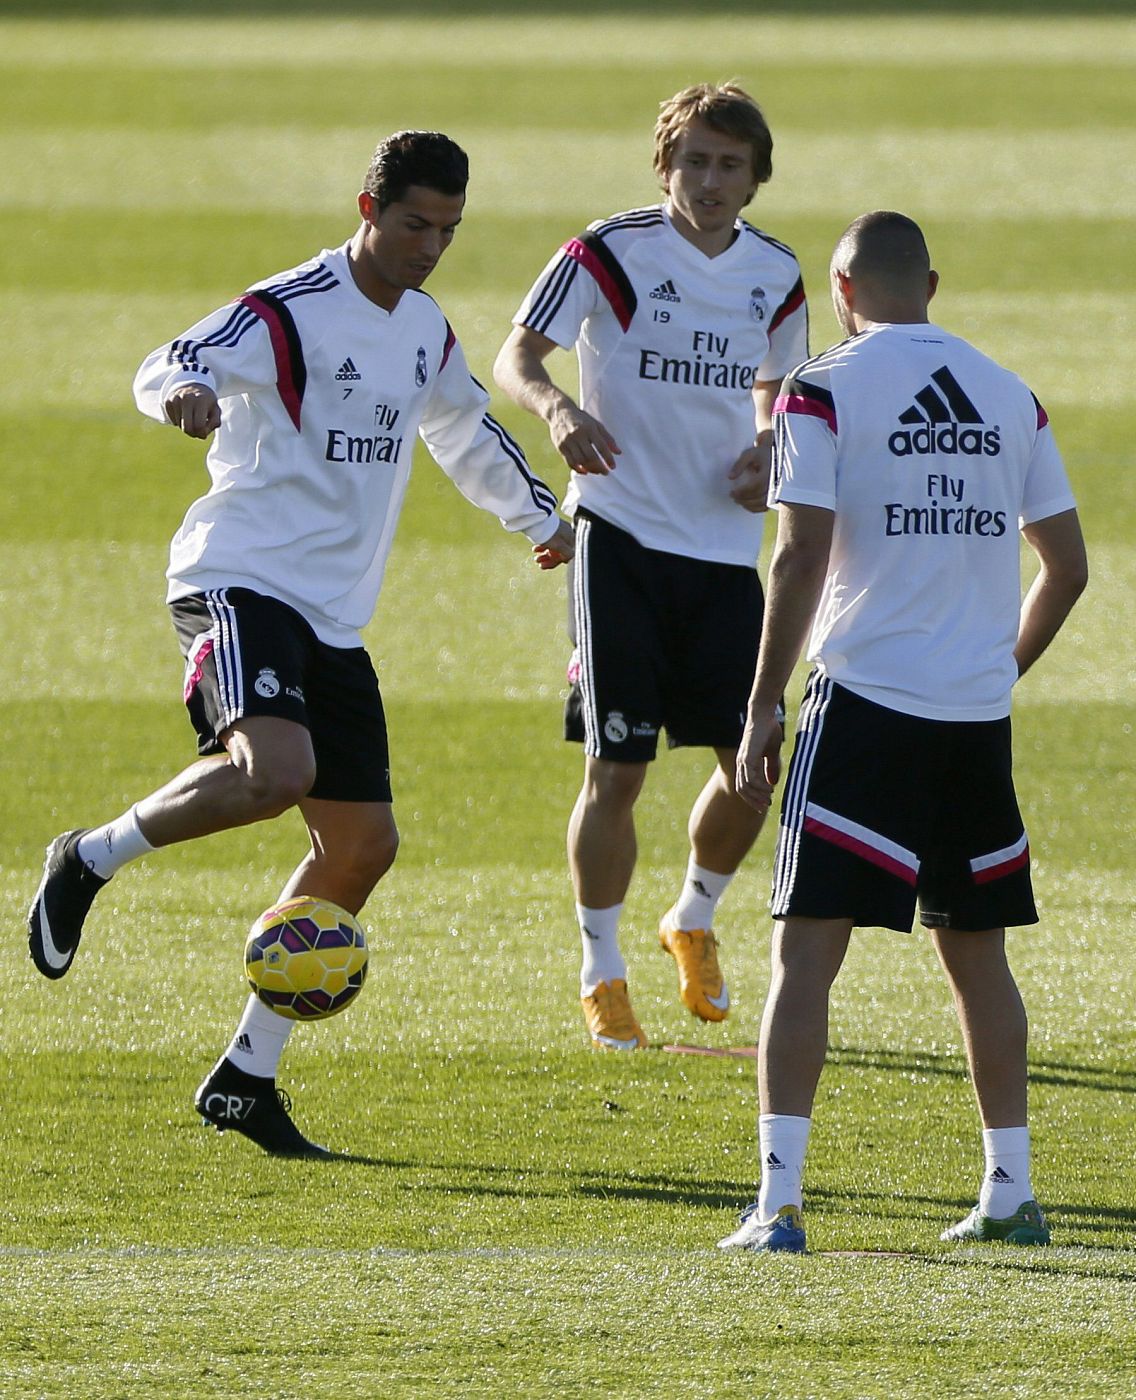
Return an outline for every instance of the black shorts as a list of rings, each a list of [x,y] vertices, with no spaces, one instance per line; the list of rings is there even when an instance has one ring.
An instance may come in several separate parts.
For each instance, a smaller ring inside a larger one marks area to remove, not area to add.
[[[587,755],[618,761],[643,762],[654,759],[660,728],[666,729],[668,746],[707,746],[730,749],[739,744],[760,641],[763,595],[755,568],[705,561],[643,547],[626,532],[580,509],[576,515],[576,555],[573,568],[573,614],[580,669],[565,706],[565,738],[584,743]]]
[[[868,701],[814,671],[804,697],[782,805],[772,898],[773,917],[851,918],[855,925],[911,930],[917,900],[923,926],[973,931],[1037,923],[1030,878],[1028,845],[1013,786],[1010,720],[947,722],[904,714]]]
[[[205,755],[224,751],[220,737],[237,719],[267,715],[294,721],[309,730],[316,759],[317,777],[309,795],[322,800],[385,802],[392,801],[386,718],[375,672],[365,648],[334,648],[320,641],[304,618],[284,602],[235,586],[192,595],[169,604],[186,666],[183,698],[198,737],[198,752]]]

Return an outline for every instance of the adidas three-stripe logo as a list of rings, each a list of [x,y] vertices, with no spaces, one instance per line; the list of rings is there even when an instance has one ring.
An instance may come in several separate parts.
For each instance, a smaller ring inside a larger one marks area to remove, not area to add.
[[[913,405],[899,416],[899,421],[906,425],[925,423],[947,423],[954,421],[963,424],[981,424],[983,420],[980,414],[948,368],[944,366],[931,375],[931,382],[917,393]]]
[[[673,280],[667,279],[652,290],[649,294],[650,299],[679,303],[681,302],[681,296],[677,293]]]
[[[904,427],[892,433],[888,439],[889,450],[896,456],[951,454],[971,456],[997,456],[1001,449],[999,427],[986,429],[981,414],[946,365],[931,373],[929,383],[916,393],[912,405],[897,416]]]
[[[357,370],[351,358],[349,356],[343,363],[334,376],[336,381],[357,381],[361,380],[362,376]]]

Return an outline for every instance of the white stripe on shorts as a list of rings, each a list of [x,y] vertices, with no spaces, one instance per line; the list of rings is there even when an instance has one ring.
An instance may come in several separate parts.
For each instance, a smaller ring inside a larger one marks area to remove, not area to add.
[[[825,714],[833,694],[834,682],[817,672],[802,704],[798,720],[798,748],[793,757],[789,783],[784,796],[775,864],[771,906],[774,917],[780,917],[787,905],[796,877],[801,837],[805,819],[809,782],[821,736]]]
[[[209,590],[203,595],[212,618],[215,638],[214,656],[217,672],[219,695],[226,727],[242,717],[244,710],[243,679],[240,650],[240,642],[235,612],[227,597],[227,590]]]
[[[914,886],[919,872],[920,860],[913,852],[866,826],[809,801],[806,805],[805,828],[838,846],[852,851],[871,863],[890,872]]]
[[[599,740],[599,722],[595,689],[590,600],[587,582],[589,568],[591,521],[580,517],[575,524],[575,550],[573,580],[573,596],[577,647],[580,661],[579,685],[584,726],[584,750],[587,755],[598,757],[600,753]]]

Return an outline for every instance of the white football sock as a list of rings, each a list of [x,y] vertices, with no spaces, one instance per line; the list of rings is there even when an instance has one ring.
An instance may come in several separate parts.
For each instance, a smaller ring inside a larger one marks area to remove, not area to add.
[[[117,819],[87,832],[78,841],[76,851],[81,861],[101,879],[109,879],[123,866],[133,860],[151,852],[155,849],[140,831],[135,805]]]
[[[577,903],[576,912],[580,930],[582,947],[581,982],[581,996],[591,995],[600,981],[609,983],[615,979],[626,979],[626,966],[618,945],[618,924],[623,908],[622,904],[599,910],[587,908]]]
[[[998,1219],[1004,1219],[1014,1214],[1022,1204],[1034,1198],[1030,1175],[1030,1147],[1029,1128],[1023,1127],[983,1129],[985,1169],[979,1200],[979,1208],[983,1214]]]
[[[758,1198],[758,1219],[764,1223],[770,1222],[784,1205],[801,1206],[803,1169],[812,1119],[789,1115],[761,1114],[758,1121],[761,1164],[761,1180]]]
[[[265,1078],[274,1078],[285,1045],[295,1024],[265,1005],[254,995],[250,994],[234,1036],[225,1054],[232,1063],[249,1074]]]
[[[712,928],[717,904],[734,877],[734,873],[720,874],[701,867],[690,856],[682,891],[674,907],[675,922],[680,929],[689,930],[697,929],[708,930]]]

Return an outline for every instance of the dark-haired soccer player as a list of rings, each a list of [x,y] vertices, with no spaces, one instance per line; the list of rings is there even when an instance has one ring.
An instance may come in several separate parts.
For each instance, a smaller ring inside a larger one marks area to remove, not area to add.
[[[1086,584],[1087,563],[1074,500],[1044,410],[1020,379],[927,318],[937,281],[920,228],[902,214],[876,211],[853,222],[837,244],[831,267],[836,314],[849,339],[794,370],[775,409],[773,501],[780,507],[762,642],[738,765],[738,791],[759,812],[767,811],[776,775],[762,762],[777,704],[811,627],[808,655],[815,667],[804,698],[783,803],[773,891],[773,973],[759,1044],[761,1186],[758,1199],[722,1246],[762,1251],[803,1251],[801,1179],[815,1090],[826,1057],[828,994],[856,925],[910,931],[917,903],[954,994],[984,1132],[985,1172],[977,1207],[941,1238],[1045,1245],[1050,1235],[1031,1184],[1027,1107],[1026,1016],[1005,952],[1005,927],[1036,923],[1027,840],[1013,787],[1009,714],[1013,684],[1044,652]],[[1020,585],[1019,532],[1037,556],[1041,569],[1022,602]]]
[[[421,287],[454,237],[465,201],[469,162],[460,147],[440,133],[405,131],[389,137],[377,148],[357,203],[362,222],[349,242],[261,283],[148,356],[135,378],[135,397],[142,412],[202,440],[216,432],[207,457],[211,489],[191,505],[171,547],[167,597],[186,662],[184,699],[198,736],[199,761],[104,827],[65,832],[49,845],[43,879],[29,913],[30,949],[38,970],[53,979],[69,971],[92,899],[120,867],[153,849],[275,816],[298,805],[312,845],[280,894],[320,896],[356,913],[394,860],[399,838],[392,813],[386,724],[377,679],[359,635],[374,611],[406,486],[416,433],[466,497],[530,539],[542,568],[572,556],[572,528],[557,516],[555,496],[529,469],[519,447],[487,413],[488,395],[472,377],[444,314]],[[250,997],[229,1048],[196,1093],[195,1106],[214,1125],[244,1133],[270,1153],[323,1153],[298,1132],[274,1086],[276,1067],[293,1024]]]
[[[676,961],[682,1000],[703,1021],[722,1021],[730,1009],[712,930],[716,905],[757,836],[762,820],[734,792],[735,756],[760,633],[761,593],[756,571],[767,485],[771,410],[784,373],[807,354],[807,315],[800,271],[792,250],[738,217],[772,171],[772,135],[758,106],[740,87],[701,85],[685,89],[663,104],[656,126],[654,163],[665,201],[594,223],[553,257],[526,298],[495,364],[496,381],[515,401],[547,422],[552,442],[574,474],[565,501],[574,512],[578,545],[574,576],[574,682],[566,713],[566,736],[585,745],[585,779],[569,824],[568,845],[582,945],[581,999],[591,1043],[603,1049],[634,1049],[647,1043],[630,1004],[617,927],[636,860],[634,808],[663,728],[670,744],[712,747],[718,761],[689,815],[690,856],[682,892],[660,923],[659,940]],[[544,362],[557,346],[575,347],[580,367],[579,403],[551,380]]]

